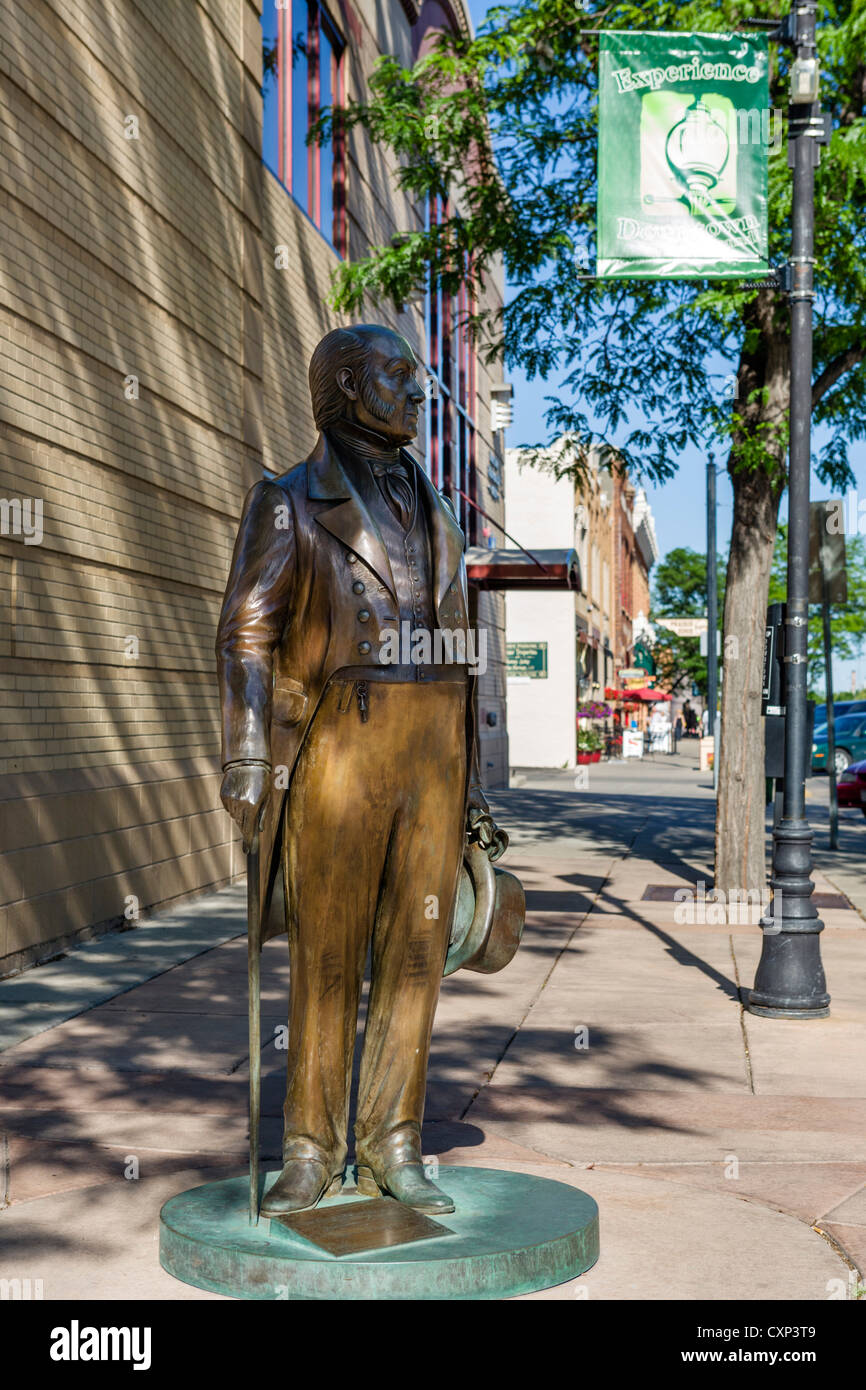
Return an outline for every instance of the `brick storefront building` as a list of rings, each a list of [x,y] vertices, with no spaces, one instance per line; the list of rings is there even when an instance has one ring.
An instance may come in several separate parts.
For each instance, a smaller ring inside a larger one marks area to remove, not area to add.
[[[330,273],[342,255],[355,256],[437,210],[406,206],[386,155],[357,131],[345,146],[311,150],[304,143],[309,117],[342,93],[360,95],[378,54],[389,51],[409,63],[433,30],[468,25],[460,3],[356,0],[260,5],[249,0],[34,0],[5,8],[0,23],[2,359],[0,498],[0,689],[4,713],[0,767],[0,974],[20,968],[73,941],[147,909],[238,878],[244,859],[219,800],[219,733],[213,650],[215,626],[243,496],[265,470],[282,471],[307,454],[315,439],[306,385],[306,363],[317,340],[339,321],[326,304]],[[400,312],[371,306],[366,314],[406,334],[435,384],[417,454],[438,485],[451,490],[471,540],[477,522],[458,490],[481,496],[494,442],[490,429],[490,372],[457,328],[461,306],[433,292]],[[502,599],[481,594],[479,621],[490,625],[493,662],[486,688],[504,687]],[[494,781],[507,763],[503,725],[485,732],[481,767]],[[263,46],[275,60],[263,74]]]
[[[582,698],[600,698],[606,686],[617,686],[619,671],[632,665],[635,655],[635,646],[650,614],[650,572],[659,555],[652,512],[645,491],[636,487],[626,475],[604,466],[602,455],[595,447],[589,450],[587,475],[575,490],[576,544],[580,559],[581,591],[576,600],[578,643],[584,646]]]

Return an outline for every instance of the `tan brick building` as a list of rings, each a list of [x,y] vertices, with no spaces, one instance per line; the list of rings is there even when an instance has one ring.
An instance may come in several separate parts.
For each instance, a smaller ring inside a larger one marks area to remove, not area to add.
[[[616,671],[631,668],[635,660],[635,648],[645,630],[650,604],[650,571],[659,555],[651,509],[643,489],[637,489],[628,478],[614,473],[610,479],[612,491],[610,537],[614,583],[612,602],[613,644]]]
[[[597,448],[588,450],[586,477],[575,488],[575,542],[580,561],[581,591],[576,598],[576,615],[579,650],[579,692],[582,699],[602,699],[605,687],[618,685],[618,671],[632,666],[636,643],[650,612],[650,572],[659,555],[653,515],[645,492],[623,475],[605,468]]]
[[[468,24],[460,3],[358,0],[260,5],[257,0],[30,0],[0,14],[0,277],[0,373],[0,698],[4,715],[0,756],[0,974],[16,970],[67,943],[152,907],[237,878],[243,858],[218,799],[220,739],[212,644],[242,496],[266,469],[281,471],[304,456],[314,441],[305,365],[315,341],[337,321],[325,302],[330,273],[342,253],[357,255],[428,213],[403,204],[386,156],[355,134],[347,147],[309,152],[302,142],[309,111],[344,92],[357,94],[382,51],[410,60],[432,28]],[[455,328],[460,307],[430,295],[402,311],[368,310],[406,333],[436,383],[418,453],[439,485],[450,489],[472,539],[479,523],[460,493],[479,496],[495,446],[490,427],[490,372]],[[494,781],[506,763],[504,724],[486,731],[482,770]],[[482,594],[480,620],[494,627],[491,649],[503,659],[501,599]],[[279,44],[276,73],[263,78],[263,40]],[[494,665],[486,682],[489,691],[505,686]]]
[[[614,608],[613,603],[617,569],[612,540],[611,514],[614,484],[610,474],[601,468],[596,454],[591,451],[585,477],[575,489],[575,544],[580,562],[581,590],[575,597],[578,696],[580,700],[602,700],[605,687],[613,684],[616,661]]]

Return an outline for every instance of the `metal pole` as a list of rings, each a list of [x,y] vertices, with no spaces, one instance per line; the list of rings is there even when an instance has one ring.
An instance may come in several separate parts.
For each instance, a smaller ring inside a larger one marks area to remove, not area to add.
[[[707,616],[708,620],[707,653],[707,682],[708,732],[714,739],[714,784],[717,787],[719,750],[715,742],[718,681],[717,634],[718,628],[717,573],[716,526],[716,472],[714,464],[708,463],[706,476],[707,496]]]
[[[257,1226],[259,1219],[259,1167],[261,1068],[260,968],[261,964],[261,927],[259,875],[260,862],[259,833],[256,829],[247,853],[248,993],[249,1069],[249,1223]]]
[[[805,121],[819,110],[817,105],[789,110],[790,161],[793,169],[791,288],[791,357],[788,550],[785,661],[786,682],[785,767],[782,819],[775,828],[771,884],[775,895],[768,914],[762,920],[763,950],[747,1006],[751,1013],[769,1017],[792,1018],[826,1017],[830,1009],[820,951],[820,932],[824,929],[812,900],[812,833],[805,816],[806,759],[809,754],[806,674],[808,615],[810,439],[811,414],[814,208],[814,171],[819,151],[814,132],[805,130]],[[794,0],[795,42],[798,59],[815,57],[816,0]]]

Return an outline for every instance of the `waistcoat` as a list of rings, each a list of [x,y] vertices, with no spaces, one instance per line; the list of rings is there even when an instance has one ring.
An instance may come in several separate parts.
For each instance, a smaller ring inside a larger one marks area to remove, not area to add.
[[[428,526],[417,483],[414,484],[415,502],[413,517],[408,530],[404,529],[383,495],[371,471],[367,470],[369,482],[367,501],[387,552],[396,593],[397,607],[395,617],[403,633],[402,623],[408,622],[412,630],[422,628],[432,633],[435,624],[432,588],[432,565]]]

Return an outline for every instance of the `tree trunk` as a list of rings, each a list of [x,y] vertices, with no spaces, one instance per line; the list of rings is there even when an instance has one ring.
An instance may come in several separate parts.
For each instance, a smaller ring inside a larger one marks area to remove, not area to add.
[[[733,890],[762,892],[766,885],[764,730],[760,709],[767,600],[780,496],[766,472],[758,470],[733,474],[734,512],[725,594],[722,698],[721,709],[722,729],[719,767],[715,854],[715,886],[728,894]]]
[[[730,895],[731,890],[764,892],[767,881],[766,864],[764,740],[761,700],[766,609],[780,498],[785,486],[786,423],[790,393],[790,350],[786,310],[770,291],[762,290],[747,307],[744,323],[747,330],[737,375],[737,396],[734,406],[735,432],[728,466],[734,492],[734,509],[725,593],[721,730],[715,848],[715,886]]]

